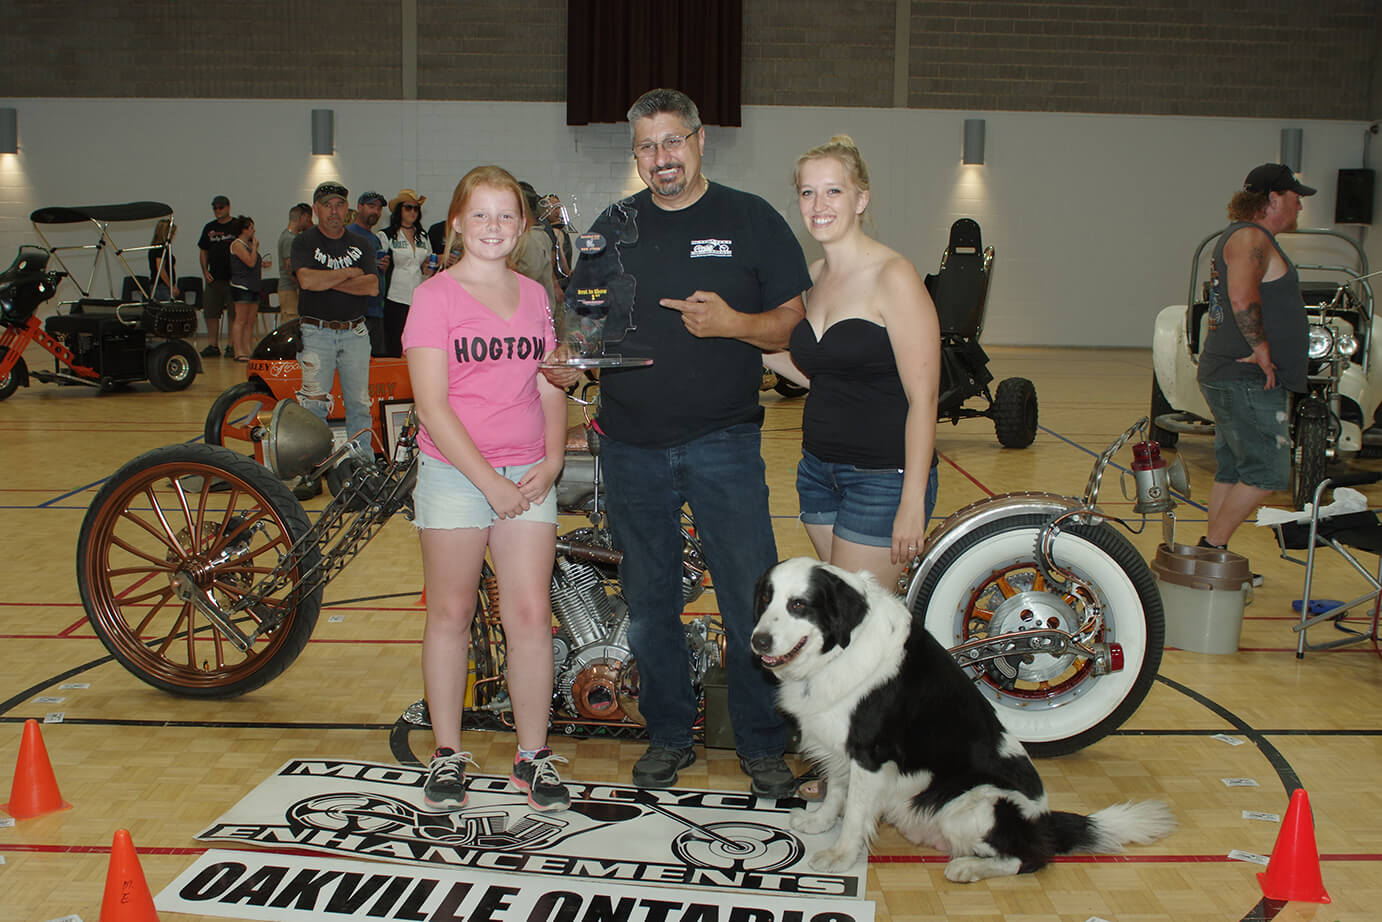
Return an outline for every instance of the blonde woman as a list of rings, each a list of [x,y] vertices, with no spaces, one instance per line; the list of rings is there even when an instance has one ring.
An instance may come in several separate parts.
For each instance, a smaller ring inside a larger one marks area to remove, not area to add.
[[[799,157],[793,178],[805,230],[822,245],[825,256],[809,267],[814,286],[805,293],[806,316],[793,331],[788,352],[767,356],[770,367],[810,387],[803,414],[803,451],[797,478],[802,521],[819,559],[851,570],[872,572],[884,586],[894,586],[904,566],[921,548],[937,491],[934,447],[940,360],[940,333],[934,305],[912,263],[865,232],[863,222],[870,200],[869,173],[856,145],[848,136],[837,136]]]

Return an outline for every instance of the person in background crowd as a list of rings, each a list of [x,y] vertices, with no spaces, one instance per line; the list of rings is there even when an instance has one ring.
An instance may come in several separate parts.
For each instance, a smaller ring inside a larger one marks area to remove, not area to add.
[[[345,218],[348,208],[348,192],[342,184],[328,180],[314,190],[313,205],[316,224],[295,237],[291,255],[300,290],[301,350],[297,356],[303,379],[296,399],[325,421],[332,407],[332,381],[339,374],[347,431],[356,441],[356,450],[362,457],[373,458],[369,384],[370,345],[364,318],[370,300],[378,293],[379,279],[375,266],[377,242],[372,235],[363,237],[346,229]],[[319,483],[308,486],[319,493]]]
[[[428,261],[431,249],[421,225],[421,208],[427,197],[419,197],[413,189],[403,189],[389,202],[390,218],[388,228],[377,233],[389,255],[388,270],[385,274],[384,337],[384,356],[402,357],[402,335],[415,288],[434,271]]]
[[[420,426],[418,441],[420,457],[414,501],[422,553],[427,606],[422,655],[424,683],[436,747],[423,788],[424,801],[432,808],[459,809],[467,802],[465,765],[475,763],[460,747],[467,653],[482,564],[489,551],[504,602],[499,611],[507,641],[507,681],[512,699],[518,742],[509,784],[528,795],[528,805],[539,811],[566,810],[571,798],[554,765],[565,760],[547,748],[547,731],[553,692],[552,616],[548,588],[555,548],[557,515],[554,485],[564,458],[566,411],[564,393],[545,379],[538,366],[556,343],[546,295],[537,284],[513,271],[513,256],[530,218],[515,179],[498,166],[483,166],[466,173],[454,192],[447,218],[451,238],[462,250],[458,263],[417,286],[404,331],[404,344]],[[502,340],[509,348],[486,347]]]
[[[1219,236],[1212,254],[1207,334],[1198,365],[1197,380],[1215,421],[1216,472],[1209,499],[1207,531],[1199,546],[1225,549],[1235,531],[1272,491],[1289,489],[1291,464],[1288,392],[1307,392],[1307,353],[1309,325],[1296,268],[1278,244],[1275,235],[1295,230],[1304,198],[1317,190],[1302,184],[1287,165],[1271,163],[1252,169],[1228,205],[1229,225]],[[1253,573],[1253,584],[1261,585],[1261,575]]]
[[[249,362],[253,348],[253,336],[262,286],[262,269],[269,261],[260,252],[253,219],[246,216],[239,216],[230,223],[236,235],[230,246],[231,266],[230,288],[234,307],[231,331],[231,341],[237,361]]]
[[[157,221],[151,243],[152,248],[147,253],[147,258],[152,289],[152,296],[155,300],[164,301],[178,298],[182,295],[176,283],[175,259],[171,248],[177,227],[170,218],[164,218]]]
[[[517,271],[542,285],[548,296],[549,305],[557,305],[553,257],[553,240],[548,229],[537,222],[538,196],[533,186],[525,181],[519,183],[524,198],[526,212],[529,216],[530,224],[520,243],[515,267]]]
[[[385,356],[383,317],[384,313],[384,278],[389,266],[389,255],[383,244],[375,234],[374,229],[380,219],[387,200],[381,193],[370,191],[359,196],[353,220],[348,226],[347,230],[371,241],[376,248],[376,265],[380,283],[379,293],[371,299],[365,314],[371,347],[371,354],[375,356]]]
[[[299,203],[290,208],[287,227],[280,233],[277,243],[278,271],[279,275],[278,292],[280,308],[280,323],[285,323],[297,317],[299,290],[294,269],[291,264],[291,252],[292,244],[297,235],[312,226],[312,207],[305,203]]]
[[[198,241],[200,263],[205,285],[202,301],[208,344],[201,352],[202,357],[214,357],[222,354],[219,345],[221,317],[227,309],[234,310],[230,294],[230,268],[229,247],[235,236],[231,229],[230,201],[225,195],[216,195],[212,201],[214,219],[205,225]],[[227,358],[234,355],[233,346],[227,344],[224,353]]]

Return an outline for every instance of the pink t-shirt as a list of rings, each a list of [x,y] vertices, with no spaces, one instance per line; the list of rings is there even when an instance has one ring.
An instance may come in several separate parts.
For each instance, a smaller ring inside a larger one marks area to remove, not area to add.
[[[534,463],[545,456],[545,424],[538,388],[539,363],[556,346],[552,320],[544,287],[519,275],[519,303],[514,315],[506,321],[489,310],[448,273],[442,272],[417,286],[402,337],[404,350],[416,347],[442,348],[448,359],[448,403],[485,459],[494,467]],[[418,434],[418,447],[429,456],[446,460],[423,427]]]

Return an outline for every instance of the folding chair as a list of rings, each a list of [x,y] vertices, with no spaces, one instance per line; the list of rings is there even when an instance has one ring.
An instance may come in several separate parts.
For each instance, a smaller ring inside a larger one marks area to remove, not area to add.
[[[1274,525],[1283,558],[1305,565],[1305,573],[1299,621],[1291,627],[1298,634],[1297,657],[1302,658],[1306,650],[1324,650],[1371,640],[1378,641],[1379,609],[1382,605],[1382,523],[1372,510],[1320,517],[1320,505],[1326,488],[1371,484],[1382,480],[1382,472],[1344,474],[1323,480],[1316,488],[1310,522],[1290,523]],[[1318,550],[1322,548],[1331,548],[1368,582],[1372,590],[1349,601],[1318,611],[1312,610],[1311,596]],[[1344,636],[1313,644],[1307,641],[1307,630],[1329,622]],[[1378,564],[1370,570],[1355,555],[1355,551],[1378,556]],[[1287,550],[1307,548],[1306,560],[1302,561],[1289,555]],[[1371,610],[1352,615],[1353,610],[1369,604]]]
[[[262,278],[256,325],[256,331],[265,334],[272,331],[278,324],[278,319],[281,309],[278,299],[278,279],[273,277]]]

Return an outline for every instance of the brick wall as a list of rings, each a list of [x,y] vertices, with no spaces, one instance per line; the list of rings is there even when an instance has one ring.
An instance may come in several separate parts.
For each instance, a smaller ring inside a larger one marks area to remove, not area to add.
[[[418,0],[418,95],[420,99],[463,100],[554,101],[565,100],[567,5],[561,0],[535,0],[455,3],[444,0]]]
[[[908,22],[905,99],[912,108],[1361,119],[1382,115],[1381,0],[989,0],[902,0]],[[304,98],[397,99],[403,94],[403,11],[416,6],[417,90],[419,99],[561,101],[565,91],[566,4],[556,0],[242,0],[224,5],[174,0],[127,0],[107,6],[83,0],[7,0],[0,42],[0,91],[13,97]],[[744,0],[744,104],[750,105],[885,107],[893,105],[897,0]]]
[[[1366,118],[1372,65],[1377,49],[1378,0],[1066,0],[976,3],[966,0],[912,0],[909,106],[928,108],[1302,118]]]

